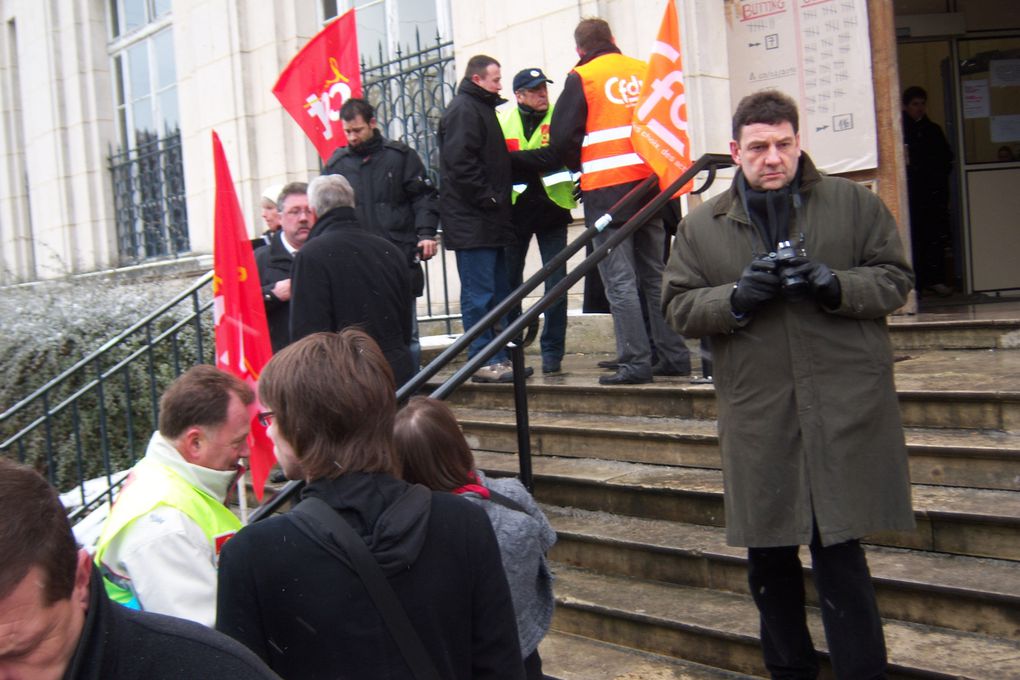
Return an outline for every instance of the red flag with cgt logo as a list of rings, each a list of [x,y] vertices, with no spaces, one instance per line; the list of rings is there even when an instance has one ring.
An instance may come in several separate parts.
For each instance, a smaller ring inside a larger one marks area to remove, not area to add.
[[[354,9],[352,9],[328,25],[305,45],[282,72],[272,90],[282,105],[309,137],[324,163],[337,148],[347,145],[339,114],[340,106],[349,98],[362,96]]]
[[[262,369],[272,355],[259,278],[243,217],[221,142],[217,134],[212,132],[215,178],[213,306],[214,311],[216,367],[238,377],[254,389]],[[256,497],[261,501],[266,478],[275,461],[272,444],[255,415],[259,408],[257,400],[251,409],[251,430],[248,440],[250,452],[249,465]]]
[[[640,97],[634,109],[631,138],[635,150],[659,177],[660,190],[665,190],[691,166],[690,148],[687,130],[687,112],[679,31],[679,22],[673,0],[668,0],[656,43],[654,43]],[[692,181],[678,191],[675,196],[688,192],[694,187]]]

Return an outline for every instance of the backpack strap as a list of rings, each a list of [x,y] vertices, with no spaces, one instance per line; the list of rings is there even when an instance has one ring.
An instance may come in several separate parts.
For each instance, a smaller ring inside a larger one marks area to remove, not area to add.
[[[292,512],[287,514],[299,529],[322,546],[325,550],[356,571],[367,590],[375,606],[384,620],[406,663],[416,680],[441,680],[435,665],[427,652],[391,585],[363,540],[335,510],[319,498],[309,497],[301,501]]]
[[[486,487],[489,493],[489,500],[507,508],[527,514],[527,510],[519,503],[505,495],[498,492],[489,487]]]

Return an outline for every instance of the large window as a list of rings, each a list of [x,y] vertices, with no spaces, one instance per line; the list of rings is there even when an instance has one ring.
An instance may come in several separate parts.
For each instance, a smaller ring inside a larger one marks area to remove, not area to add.
[[[175,254],[189,249],[180,145],[176,73],[170,0],[110,0],[110,44],[119,148],[109,159],[114,182],[119,248],[122,261],[127,262]]]
[[[328,20],[351,9],[355,9],[359,50],[365,63],[377,63],[395,58],[398,50],[402,53],[415,52],[421,47],[434,46],[437,34],[444,40],[451,39],[449,23],[449,0],[323,0],[323,19]]]

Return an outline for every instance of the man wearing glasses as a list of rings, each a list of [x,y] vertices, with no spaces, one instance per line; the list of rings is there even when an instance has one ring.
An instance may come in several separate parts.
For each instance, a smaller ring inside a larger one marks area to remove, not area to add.
[[[289,343],[289,325],[291,290],[291,277],[294,255],[305,243],[312,229],[307,194],[307,182],[292,182],[282,187],[277,203],[281,219],[281,228],[273,233],[269,244],[258,249],[255,253],[255,259],[262,287],[262,296],[265,307],[273,353],[277,352]]]
[[[223,503],[249,454],[248,439],[254,395],[250,387],[238,378],[208,365],[198,365],[183,373],[166,391],[160,401],[158,431],[153,434],[143,458],[135,465],[113,505],[96,546],[95,560],[110,599],[129,607],[189,619],[211,627],[215,620],[218,555],[222,546],[240,527],[240,522]]]

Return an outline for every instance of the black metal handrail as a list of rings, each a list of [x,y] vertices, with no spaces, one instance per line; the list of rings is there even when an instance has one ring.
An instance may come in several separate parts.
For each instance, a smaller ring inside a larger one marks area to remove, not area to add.
[[[214,277],[209,271],[175,297],[120,333],[0,414],[0,433],[14,426],[18,430],[0,442],[0,455],[14,455],[24,463],[30,447],[52,484],[63,490],[77,486],[85,509],[111,498],[120,481],[114,479],[115,472],[130,467],[136,458],[135,420],[145,418],[155,427],[158,417],[158,395],[167,382],[193,363],[202,363],[212,359],[207,354],[213,347],[205,336],[211,323],[203,323],[203,316],[211,314],[212,296],[201,297]],[[101,476],[105,476],[108,488],[90,498],[86,493],[85,482],[90,476],[88,469],[95,466],[95,457],[85,457],[86,443],[93,439],[101,455]],[[83,414],[96,416],[98,433],[82,426]],[[65,483],[59,470],[71,470],[77,474],[73,484]],[[142,387],[132,386],[132,372],[144,371]],[[110,416],[113,409],[122,409],[124,418]],[[167,362],[157,362],[156,354],[166,352]],[[75,518],[83,513],[80,508],[70,515]],[[194,337],[182,341],[185,331]],[[181,308],[182,303],[189,303],[191,308]],[[30,442],[37,435],[42,442]],[[111,446],[111,437],[120,443]]]
[[[553,304],[579,280],[596,266],[609,252],[657,214],[676,192],[703,171],[708,171],[708,176],[696,193],[704,191],[714,180],[716,167],[733,165],[731,156],[723,154],[704,154],[682,175],[664,191],[659,192],[541,298],[503,329],[480,351],[431,392],[430,398],[444,399],[476,372],[494,354],[517,338],[525,328],[533,325],[539,314]],[[647,197],[658,183],[658,178],[653,175],[636,186],[613,206],[607,214],[597,220],[555,257],[521,285],[401,387],[397,391],[398,403],[419,392],[429,380],[450,363],[480,334],[497,326],[501,319],[570,258],[593,240],[596,234],[612,224],[614,215],[626,212]],[[531,490],[531,465],[529,447],[520,445],[527,436],[527,410],[522,425],[519,396],[524,390],[523,362],[519,349],[511,351],[514,367],[515,396],[521,477],[522,482]],[[305,485],[299,479],[287,483],[274,497],[267,500],[251,515],[251,522],[258,521],[280,510]]]

